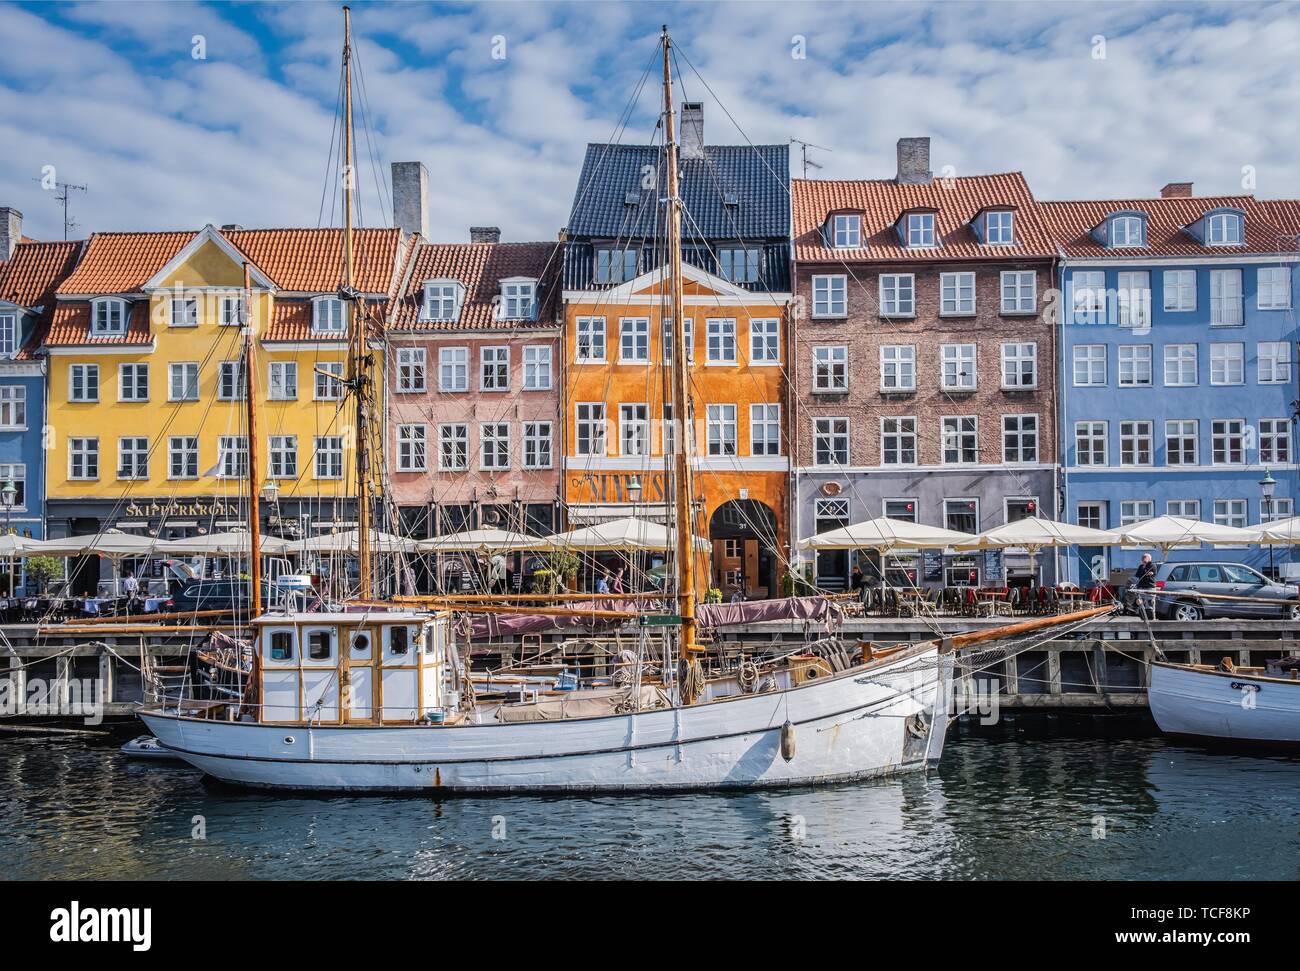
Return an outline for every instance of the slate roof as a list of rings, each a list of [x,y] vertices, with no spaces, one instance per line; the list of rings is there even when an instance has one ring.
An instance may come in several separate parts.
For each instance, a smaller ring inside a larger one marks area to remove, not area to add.
[[[703,159],[682,159],[679,168],[681,194],[688,217],[683,222],[683,238],[760,240],[788,236],[790,224],[789,145],[705,146]],[[661,161],[662,149],[656,146],[589,143],[567,226],[568,238],[638,238],[654,236],[665,174]],[[658,185],[653,189],[641,188],[647,167],[655,172]],[[735,193],[736,206],[726,206],[724,196]],[[636,193],[637,205],[628,205],[628,193]]]
[[[1043,219],[1066,256],[1075,258],[1204,256],[1209,253],[1257,255],[1296,251],[1295,241],[1286,239],[1273,222],[1268,203],[1261,203],[1250,196],[1192,197],[1089,201],[1056,201],[1039,203]],[[1245,237],[1243,246],[1206,246],[1183,230],[1212,210],[1220,208],[1241,209],[1245,214]],[[1108,216],[1119,211],[1137,211],[1147,215],[1147,247],[1107,248],[1091,235],[1091,230]]]
[[[408,332],[430,332],[555,326],[560,258],[557,243],[549,242],[445,244],[422,242],[415,247],[400,296],[392,304],[389,315],[390,329]],[[535,321],[500,321],[495,316],[495,298],[500,294],[500,281],[514,277],[539,278],[539,308]],[[419,319],[424,282],[436,279],[452,279],[461,283],[466,290],[459,319],[455,321],[428,321]]]
[[[793,180],[794,259],[799,262],[858,262],[960,260],[964,259],[997,260],[1052,257],[1056,248],[1036,209],[1036,202],[1021,172],[933,180],[926,184],[899,183],[894,180]],[[982,211],[991,208],[1012,208],[1015,212],[1015,242],[1011,245],[982,245],[969,223]],[[910,248],[903,245],[894,227],[905,211],[935,210],[939,247]],[[851,249],[829,247],[823,230],[830,214],[854,211],[862,216],[863,247]]]

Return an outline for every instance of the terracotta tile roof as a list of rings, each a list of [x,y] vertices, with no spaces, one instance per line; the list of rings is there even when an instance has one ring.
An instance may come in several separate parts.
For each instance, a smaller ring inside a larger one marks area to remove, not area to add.
[[[196,234],[191,231],[174,232],[128,233],[96,233],[91,236],[77,268],[57,289],[60,295],[106,295],[138,292],[144,284],[172,259]]]
[[[90,303],[86,301],[65,301],[57,303],[45,340],[45,345],[54,346],[147,345],[151,342],[149,323],[149,300],[133,301],[126,333],[119,335],[106,336],[90,334]]]
[[[222,234],[236,246],[281,289],[296,292],[324,293],[337,291],[343,279],[342,229],[271,229],[226,231]],[[364,293],[391,294],[396,282],[402,234],[399,229],[354,229],[354,263],[357,289]]]
[[[1051,257],[1056,250],[1035,209],[1035,201],[1021,172],[936,180],[926,184],[899,183],[893,180],[828,181],[796,179],[792,181],[793,226],[795,259],[800,262],[859,262],[1039,258]],[[982,209],[1012,207],[1016,212],[1015,244],[1007,246],[982,245],[969,224]],[[920,209],[937,211],[936,230],[942,246],[936,248],[910,248],[902,245],[894,227],[904,212]],[[828,246],[823,232],[829,214],[846,211],[861,213],[864,247],[856,249],[837,249]]]
[[[313,308],[311,300],[293,300],[276,298],[272,314],[272,320],[261,340],[275,342],[337,342],[349,340],[346,334],[323,334],[312,331]],[[375,301],[366,301],[371,314],[370,324],[371,336],[377,338],[381,337],[385,304]]]
[[[83,241],[38,242],[25,240],[16,246],[11,260],[0,264],[0,299],[28,308],[40,306],[51,309],[56,288],[73,269]]]
[[[1283,240],[1265,208],[1251,196],[1225,196],[1041,202],[1039,207],[1043,220],[1065,254],[1072,257],[1203,256],[1209,253],[1236,253],[1259,254],[1295,250],[1294,241]],[[1215,208],[1235,208],[1245,212],[1245,245],[1230,247],[1207,247],[1183,230]],[[1146,213],[1148,246],[1139,248],[1106,248],[1091,235],[1091,230],[1111,214],[1127,210]]]
[[[552,242],[438,244],[421,242],[412,255],[402,294],[390,308],[390,328],[405,331],[451,331],[500,328],[504,326],[553,326],[558,305],[560,263],[559,244]],[[512,277],[530,277],[539,279],[539,310],[535,322],[506,322],[497,320],[494,299],[500,294],[500,281]],[[465,294],[459,319],[455,321],[425,321],[419,319],[424,282],[433,279],[453,279],[463,284]]]
[[[1264,210],[1270,222],[1279,232],[1289,235],[1295,235],[1300,234],[1300,200],[1258,200],[1257,204]]]
[[[288,291],[320,293],[336,291],[342,279],[342,229],[273,229],[225,231],[221,233],[280,288]],[[59,293],[67,295],[99,295],[137,292],[195,237],[198,231],[148,233],[94,233],[76,271],[59,287]],[[397,269],[402,233],[396,229],[361,229],[354,232],[357,284],[362,292],[391,294]]]

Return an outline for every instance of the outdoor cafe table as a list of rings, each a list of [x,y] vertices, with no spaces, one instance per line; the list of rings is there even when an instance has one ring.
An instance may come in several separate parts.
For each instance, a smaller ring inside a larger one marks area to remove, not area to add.
[[[913,617],[921,612],[926,595],[926,591],[916,588],[891,588],[897,599],[900,614],[908,610]]]
[[[1060,608],[1064,611],[1071,611],[1090,598],[1089,592],[1076,588],[1063,588],[1057,587],[1056,592]]]
[[[998,589],[981,589],[976,591],[976,595],[979,600],[979,609],[981,614],[985,616],[991,616],[995,614],[1009,612],[1009,606],[1008,602],[1009,590],[998,587]]]

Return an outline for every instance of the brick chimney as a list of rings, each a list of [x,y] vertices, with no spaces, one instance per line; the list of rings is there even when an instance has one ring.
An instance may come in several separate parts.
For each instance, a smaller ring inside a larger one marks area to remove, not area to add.
[[[930,168],[930,137],[907,137],[897,140],[897,169],[896,182],[904,184],[928,184],[933,180]]]
[[[407,162],[392,162],[391,167],[393,198],[393,225],[408,234],[418,234],[426,238],[429,234],[427,202],[428,182],[428,170],[421,161]]]
[[[1167,183],[1160,191],[1161,198],[1191,198],[1193,195],[1193,182]]]
[[[470,243],[499,243],[501,234],[499,227],[492,227],[479,226],[475,227],[470,227]]]
[[[0,207],[0,261],[6,261],[12,258],[14,250],[22,238],[22,225],[23,217],[22,213],[11,207]]]
[[[683,102],[681,110],[681,132],[680,136],[681,154],[682,159],[704,159],[704,105],[699,102]]]

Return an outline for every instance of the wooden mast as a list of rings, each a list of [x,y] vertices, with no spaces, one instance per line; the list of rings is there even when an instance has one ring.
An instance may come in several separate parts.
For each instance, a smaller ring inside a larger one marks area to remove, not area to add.
[[[257,441],[256,404],[257,391],[254,355],[253,316],[251,301],[251,276],[250,265],[246,260],[243,264],[244,278],[243,303],[243,377],[247,416],[247,455],[250,496],[249,510],[251,606],[250,618],[256,618],[262,612],[261,593],[260,532],[260,483]]]
[[[681,632],[680,654],[684,668],[698,667],[695,618],[696,596],[694,533],[692,511],[693,484],[691,475],[689,434],[694,419],[690,405],[690,391],[685,330],[681,243],[681,208],[670,60],[671,41],[665,24],[662,33],[668,248],[668,268],[673,334],[672,377],[674,392],[674,421],[682,431],[674,437],[675,492],[676,566]],[[688,704],[694,701],[689,688],[695,679],[682,677],[682,702]]]
[[[369,600],[373,595],[371,569],[369,472],[367,402],[369,392],[365,316],[355,289],[355,262],[353,242],[353,198],[355,169],[354,164],[351,59],[350,7],[343,6],[345,32],[343,54],[344,82],[344,239],[344,306],[349,328],[349,365],[348,384],[355,397],[355,436],[359,577],[358,597]]]

